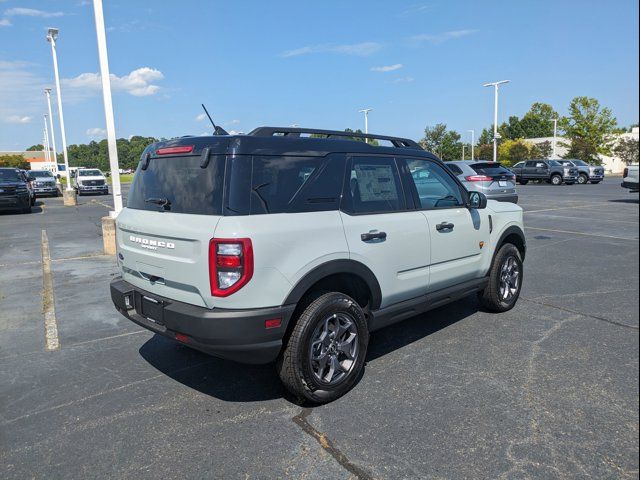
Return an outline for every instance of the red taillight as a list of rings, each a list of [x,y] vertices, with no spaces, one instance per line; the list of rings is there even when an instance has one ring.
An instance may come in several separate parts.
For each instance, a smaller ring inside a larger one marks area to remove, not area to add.
[[[237,291],[250,281],[252,277],[254,264],[252,243],[250,239],[246,238],[234,239],[223,239],[215,238],[210,241],[209,252],[209,271],[211,295],[218,297],[225,297],[230,295]]]
[[[490,181],[494,180],[490,177],[485,175],[470,175],[472,176],[467,176],[465,177],[467,181],[474,182],[479,182]]]
[[[195,147],[192,145],[188,146],[179,146],[167,147],[159,148],[156,152],[157,155],[165,155],[174,154],[191,153]]]

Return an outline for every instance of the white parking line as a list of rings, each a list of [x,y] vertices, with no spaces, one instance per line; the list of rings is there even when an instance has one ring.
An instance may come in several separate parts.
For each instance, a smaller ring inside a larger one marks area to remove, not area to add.
[[[604,235],[584,233],[585,232],[568,231],[552,229],[541,228],[525,226],[525,229],[532,230],[546,231],[551,232],[569,234],[584,236],[592,237],[607,238],[611,239],[632,241],[637,242],[638,238],[623,237]]]
[[[55,310],[55,306],[53,286],[53,279],[51,269],[51,262],[48,238],[45,230],[43,228],[42,233],[41,247],[42,253],[43,281],[42,299],[45,331],[45,337],[46,349],[50,351],[55,350],[60,348]]]

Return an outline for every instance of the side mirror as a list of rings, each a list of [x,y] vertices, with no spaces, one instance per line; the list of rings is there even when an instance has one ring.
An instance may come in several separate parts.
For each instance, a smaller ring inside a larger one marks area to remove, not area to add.
[[[474,209],[482,209],[486,208],[487,204],[487,197],[482,193],[475,191],[469,192],[468,203],[469,208]]]

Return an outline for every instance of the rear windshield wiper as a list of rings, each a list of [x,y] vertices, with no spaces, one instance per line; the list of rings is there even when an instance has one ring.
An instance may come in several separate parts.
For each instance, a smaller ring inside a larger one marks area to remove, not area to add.
[[[165,211],[169,211],[171,207],[171,203],[169,199],[165,198],[148,198],[144,200],[147,203],[153,203],[158,205],[162,207]]]

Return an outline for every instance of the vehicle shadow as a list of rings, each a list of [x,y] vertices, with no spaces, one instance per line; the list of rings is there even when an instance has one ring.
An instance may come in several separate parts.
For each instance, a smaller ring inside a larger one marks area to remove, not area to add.
[[[274,363],[263,365],[247,365],[217,358],[201,353],[160,335],[155,335],[139,348],[140,355],[151,365],[159,371],[176,381],[190,388],[224,401],[235,402],[252,402],[284,398],[292,403],[298,404],[295,398],[286,391],[280,382]],[[366,362],[369,362],[424,338],[476,313],[479,309],[477,300],[473,296],[417,316],[375,332],[371,335]],[[366,365],[356,384],[366,375]]]
[[[640,199],[637,197],[635,198],[621,199],[612,199],[608,200],[609,202],[618,203],[634,204],[638,204]]]
[[[7,215],[7,216],[12,215],[18,215],[16,216],[25,215],[30,215],[18,210],[0,210],[0,216]],[[36,204],[32,206],[31,214],[35,214],[40,213],[43,211],[43,202],[36,200]]]

